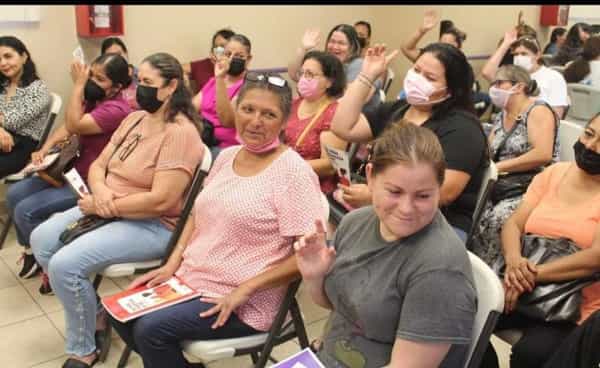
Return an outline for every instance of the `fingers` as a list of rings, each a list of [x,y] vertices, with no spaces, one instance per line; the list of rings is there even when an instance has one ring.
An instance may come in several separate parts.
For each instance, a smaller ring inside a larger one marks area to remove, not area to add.
[[[151,279],[155,276],[156,271],[152,271],[140,276],[135,279],[128,285],[127,289],[133,289],[141,285],[145,284]]]
[[[222,307],[220,312],[215,322],[211,327],[214,329],[221,327],[226,323],[231,314],[232,310],[230,306],[226,305]]]
[[[323,224],[322,220],[318,219],[315,221],[316,231],[319,234],[325,234],[326,232],[325,227]]]
[[[398,50],[394,50],[387,56],[386,57],[386,66],[398,55],[400,51]]]
[[[200,313],[199,316],[203,318],[209,317],[217,313],[221,310],[221,307],[217,300],[212,298],[207,297],[203,297],[199,300],[206,303],[215,304],[213,307],[205,311]]]
[[[158,273],[148,281],[147,282],[147,286],[149,287],[153,287],[162,283],[166,281],[167,279],[162,273]]]

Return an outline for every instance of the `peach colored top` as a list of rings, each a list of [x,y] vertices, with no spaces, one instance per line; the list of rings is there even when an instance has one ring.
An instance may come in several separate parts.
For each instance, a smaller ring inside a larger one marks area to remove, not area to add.
[[[314,220],[322,218],[323,208],[318,179],[311,167],[294,151],[288,148],[266,168],[254,176],[244,177],[237,175],[233,169],[233,161],[242,146],[234,146],[223,150],[217,158],[194,205],[194,230],[189,244],[183,254],[183,260],[176,274],[194,289],[201,290],[205,296],[218,297],[227,295],[244,282],[271,268],[293,254],[293,241],[297,237],[314,231]],[[277,287],[256,292],[242,305],[234,311],[240,320],[257,330],[266,331],[271,325],[284,296],[285,287]]]
[[[550,238],[558,238],[562,237],[570,239],[582,249],[590,248],[594,240],[594,236],[600,223],[600,194],[583,203],[572,205],[561,201],[557,195],[557,189],[570,166],[576,164],[573,162],[560,162],[550,166],[534,178],[525,195],[523,201],[535,206],[525,225],[525,232],[539,235]],[[600,282],[596,282],[582,290],[583,299],[581,307],[581,316],[579,323],[583,322],[593,312],[600,309]]]
[[[196,128],[188,119],[181,115],[177,117],[175,123],[167,123],[165,129],[159,133],[149,134],[146,122],[141,122],[125,137],[129,129],[148,112],[142,111],[137,111],[126,117],[112,136],[110,141],[105,148],[112,156],[108,164],[108,173],[105,184],[116,193],[118,199],[132,194],[152,191],[154,176],[157,171],[172,170],[183,170],[192,178],[197,165],[201,161],[204,149],[200,136]],[[173,230],[183,206],[183,196],[175,205],[160,216],[161,222]],[[112,155],[116,147],[125,138],[125,140],[116,153]],[[126,157],[127,152],[131,153]]]

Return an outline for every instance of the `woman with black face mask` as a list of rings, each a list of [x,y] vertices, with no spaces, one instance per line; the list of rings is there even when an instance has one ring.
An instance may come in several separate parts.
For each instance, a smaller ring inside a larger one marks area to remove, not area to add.
[[[505,223],[501,234],[506,270],[504,278],[505,294],[505,313],[501,317],[496,329],[517,328],[523,330],[523,336],[512,347],[510,367],[597,367],[600,362],[600,350],[591,348],[600,346],[600,282],[596,282],[582,289],[582,300],[580,308],[580,319],[576,322],[545,322],[527,317],[515,310],[519,297],[535,288],[539,284],[568,282],[590,276],[600,271],[600,113],[588,123],[578,141],[574,144],[575,162],[560,162],[548,167],[533,179],[519,207]],[[553,239],[564,238],[570,239],[580,249],[573,254],[541,264],[534,264],[521,254],[521,238],[525,233]],[[494,364],[485,364],[488,368]]]
[[[45,143],[39,150],[32,153],[32,162],[41,163],[53,146],[73,135],[78,137],[80,144],[80,156],[74,160],[74,167],[83,179],[87,180],[88,171],[90,166],[108,142],[112,134],[119,126],[122,120],[132,111],[120,92],[130,84],[127,61],[119,55],[107,53],[94,60],[89,67],[76,62],[71,65],[71,75],[74,85],[71,97],[66,105],[65,122],[52,133]],[[20,181],[10,186],[7,192],[7,206],[16,228],[18,243],[25,248],[23,256],[23,267],[19,276],[25,278],[33,277],[40,269],[30,249],[30,235],[34,228],[55,213],[63,211],[76,205],[78,197],[68,186],[57,182],[49,183],[37,175]],[[47,277],[44,277],[40,292],[45,295],[51,292]]]
[[[193,99],[193,104],[202,116],[204,125],[203,140],[211,149],[214,159],[223,148],[240,144],[236,138],[234,111],[237,95],[242,86],[251,58],[251,44],[248,38],[240,34],[236,34],[229,39],[225,47],[224,53],[218,56],[215,65],[214,77],[210,79]]]

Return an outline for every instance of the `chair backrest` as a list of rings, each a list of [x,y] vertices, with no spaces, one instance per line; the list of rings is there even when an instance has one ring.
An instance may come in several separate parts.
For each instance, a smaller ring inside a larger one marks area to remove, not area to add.
[[[378,91],[380,99],[381,104],[382,103],[385,102],[386,98],[386,94],[383,89],[379,89]]]
[[[41,148],[47,139],[50,133],[51,132],[57,116],[59,113],[62,106],[62,98],[57,94],[53,92],[51,94],[51,104],[50,111],[48,115],[46,123],[43,131],[42,136],[38,144],[38,148]]]
[[[204,148],[204,153],[202,161],[196,169],[191,183],[187,192],[182,211],[170,238],[166,250],[165,256],[160,264],[165,264],[168,260],[169,256],[179,240],[180,235],[184,228],[190,213],[193,207],[195,199],[201,189],[203,182],[209,171],[212,163],[212,157],[209,147],[203,144]]]
[[[558,133],[558,137],[560,144],[560,151],[559,153],[560,161],[574,161],[574,156],[573,145],[583,132],[584,127],[569,121],[561,120]]]
[[[471,242],[476,229],[476,227],[483,213],[485,206],[491,195],[495,183],[498,179],[498,171],[493,161],[491,161],[483,176],[480,188],[478,193],[476,206],[472,218],[473,222],[467,238],[466,245],[467,249],[471,249]]]
[[[386,94],[387,94],[390,87],[395,77],[395,74],[393,70],[389,67],[388,66],[387,73],[387,77],[385,81],[383,89]]]
[[[592,117],[600,111],[600,88],[596,88],[591,86],[577,83],[569,83],[567,86],[569,96],[571,103],[568,113],[568,117],[580,120],[588,121]]]
[[[471,252],[468,252],[469,259],[471,264],[473,277],[477,293],[477,310],[473,327],[471,341],[466,361],[464,367],[469,368],[479,367],[483,355],[487,348],[490,337],[493,332],[497,321],[504,308],[504,292],[503,287],[499,278],[485,262]]]

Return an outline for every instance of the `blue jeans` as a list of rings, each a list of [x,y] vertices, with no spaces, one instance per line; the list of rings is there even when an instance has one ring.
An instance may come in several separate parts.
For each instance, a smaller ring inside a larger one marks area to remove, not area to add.
[[[184,358],[180,344],[184,340],[204,340],[242,337],[260,333],[240,320],[235,313],[231,314],[225,325],[214,330],[210,327],[216,320],[218,314],[204,318],[199,316],[200,313],[209,309],[215,305],[202,302],[197,298],[142,316],[135,320],[125,323],[119,322],[109,316],[110,321],[126,344],[141,355],[145,368],[165,367],[182,368],[186,367],[186,362]]]
[[[59,213],[37,227],[31,235],[31,246],[36,259],[49,276],[50,284],[64,307],[66,326],[66,353],[78,356],[85,356],[95,351],[95,328],[97,308],[96,294],[89,277],[112,264],[157,259],[163,257],[171,232],[157,219],[131,220],[121,220],[110,223],[80,236],[65,246],[58,238],[68,225],[83,216],[78,207],[74,207],[64,212]]]
[[[6,201],[9,214],[13,220],[16,230],[18,243],[23,246],[29,246],[31,232],[40,224],[46,220],[54,213],[64,211],[76,205],[78,199],[74,192],[66,185],[60,188],[56,188],[40,178],[34,176],[9,185],[6,196]]]

